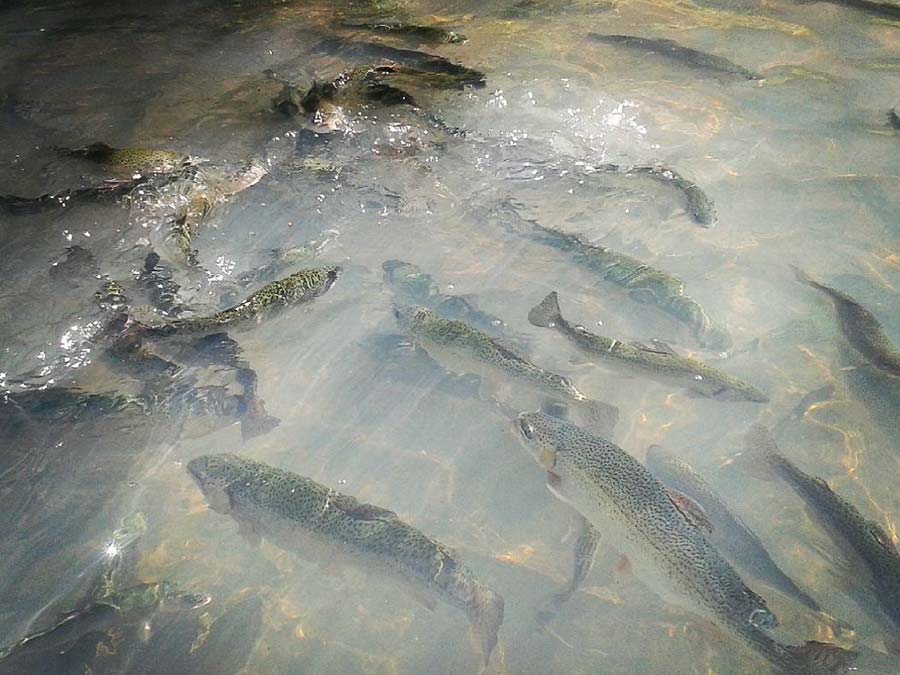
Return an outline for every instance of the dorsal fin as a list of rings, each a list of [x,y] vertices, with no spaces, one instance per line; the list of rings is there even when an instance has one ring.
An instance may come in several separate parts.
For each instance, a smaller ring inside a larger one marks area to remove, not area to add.
[[[331,504],[340,509],[352,518],[359,520],[390,520],[397,519],[398,515],[394,512],[390,510],[370,504],[360,502],[351,496],[342,495],[340,499],[332,499]]]
[[[668,487],[664,487],[665,493],[676,508],[682,515],[688,523],[699,529],[704,530],[708,533],[712,532],[714,528],[703,507],[693,499],[683,493]]]

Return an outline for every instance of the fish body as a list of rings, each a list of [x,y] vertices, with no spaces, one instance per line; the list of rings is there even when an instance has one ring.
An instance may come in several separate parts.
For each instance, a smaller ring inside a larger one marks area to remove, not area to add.
[[[585,242],[576,235],[533,223],[538,240],[571,255],[576,262],[597,274],[604,280],[615,284],[625,289],[634,301],[655,306],[686,325],[701,345],[711,349],[724,350],[731,346],[731,339],[723,329],[713,324],[707,314],[697,302],[685,293],[683,281],[643,263],[639,260],[606,247]]]
[[[823,293],[830,298],[834,307],[842,333],[853,348],[875,367],[891,376],[900,377],[900,353],[885,333],[879,321],[871,312],[847,294],[814,280],[801,270],[792,266],[792,269],[799,280]]]
[[[168,173],[176,171],[190,159],[184,154],[173,151],[161,149],[135,148],[115,148],[103,143],[95,143],[82,148],[62,151],[67,155],[81,158],[119,170],[140,173]]]
[[[327,292],[338,278],[342,270],[338,265],[302,270],[282,279],[267,284],[239,304],[206,317],[179,318],[160,326],[142,326],[139,331],[141,335],[160,336],[216,332],[239,323],[260,318],[268,311],[307,302]]]
[[[350,561],[364,568],[384,571],[430,598],[436,598],[465,611],[481,644],[486,663],[494,647],[503,616],[503,598],[478,580],[450,549],[404,522],[392,511],[357,501],[354,497],[341,494],[308,478],[232,454],[202,456],[190,461],[188,467],[213,509],[233,517],[243,528],[283,549],[309,555],[311,551],[321,552],[327,560]]]
[[[609,433],[617,420],[619,411],[612,406],[593,401],[580,391],[570,379],[539,367],[485,333],[462,321],[446,319],[423,307],[406,307],[395,309],[395,315],[402,326],[408,330],[419,344],[437,360],[454,372],[467,372],[490,376],[498,373],[543,392],[554,395],[586,411],[590,418]]]
[[[525,342],[523,337],[510,334],[507,324],[500,318],[479,309],[473,300],[468,297],[443,293],[439,285],[432,276],[413,264],[398,260],[388,260],[382,265],[386,282],[390,283],[401,303],[424,306],[446,319],[461,320],[495,337],[500,338],[506,343],[523,346]]]
[[[406,37],[426,43],[435,44],[445,43],[450,44],[462,44],[468,41],[465,35],[436,26],[423,26],[400,22],[382,21],[378,22],[354,23],[344,23],[344,27],[363,29],[375,32],[381,32]]]
[[[745,440],[745,452],[750,456],[750,460],[769,476],[775,476],[789,486],[804,502],[811,517],[829,534],[841,553],[853,561],[854,581],[869,593],[863,609],[886,626],[888,633],[886,642],[893,650],[900,636],[900,557],[890,536],[875,522],[867,519],[851,504],[835,493],[823,479],[805,473],[779,452],[770,431],[760,424],[754,424],[747,433]]]
[[[748,574],[787,595],[815,612],[821,611],[818,603],[802,590],[779,568],[755,533],[737,515],[733,514],[718,492],[686,463],[659,446],[652,446],[647,450],[646,466],[655,477],[668,487],[673,488],[693,499],[702,507],[713,527],[708,537],[729,559],[736,566]]]
[[[642,54],[652,54],[690,67],[694,69],[746,80],[760,80],[760,76],[729,60],[715,55],[685,47],[675,41],[666,39],[654,39],[628,35],[608,35],[592,33],[588,36],[592,41],[615,46],[621,46]]]
[[[559,309],[557,292],[553,291],[539,304],[530,311],[529,320],[533,325],[553,328],[565,336],[584,352],[627,371],[639,372],[659,381],[675,384],[703,396],[723,400],[765,402],[769,398],[754,386],[743,382],[696,359],[679,355],[661,343],[654,348],[593,334],[582,326],[573,325],[564,319]]]
[[[750,589],[704,535],[677,495],[663,486],[647,469],[619,447],[565,421],[537,412],[519,414],[517,425],[524,444],[548,473],[548,486],[555,496],[573,507],[629,558],[637,576],[664,599],[692,610],[714,621],[764,658],[780,673],[816,675],[846,672],[849,654],[831,645],[808,643],[798,646],[783,645],[770,638],[762,629],[774,626],[777,622],[763,600]]]

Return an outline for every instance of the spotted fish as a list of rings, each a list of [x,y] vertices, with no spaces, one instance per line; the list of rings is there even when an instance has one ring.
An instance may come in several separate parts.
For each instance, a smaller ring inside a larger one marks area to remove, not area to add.
[[[218,332],[226,328],[243,322],[262,319],[269,311],[307,302],[327,292],[338,278],[342,270],[340,266],[327,266],[302,270],[282,279],[267,284],[237,305],[205,317],[179,318],[159,326],[143,326],[138,329],[139,334],[150,336],[162,336]]]
[[[755,387],[693,358],[678,355],[665,344],[657,341],[650,347],[593,334],[582,326],[571,324],[563,318],[559,309],[557,292],[553,291],[540,303],[531,310],[528,316],[530,322],[535,326],[554,328],[565,336],[584,352],[605,362],[628,371],[642,373],[655,380],[675,384],[700,395],[721,400],[766,402],[769,398]]]
[[[571,380],[537,366],[493,338],[462,321],[446,319],[424,307],[398,307],[393,311],[400,325],[411,333],[416,342],[437,360],[451,371],[461,373],[473,373],[487,376],[501,374],[534,390],[556,396],[583,412],[588,422],[606,434],[610,434],[618,418],[618,409],[613,406],[590,399],[577,388]]]
[[[465,611],[479,640],[486,665],[495,646],[504,611],[504,604],[501,596],[478,580],[450,549],[404,522],[392,511],[357,501],[354,497],[341,494],[308,478],[232,454],[203,455],[190,461],[187,468],[200,487],[212,510],[232,516],[249,538],[264,538],[281,548],[307,555],[314,551],[322,554],[324,560],[349,561],[368,570],[379,570],[403,581],[430,607],[439,599]]]
[[[762,630],[778,623],[763,599],[749,588],[703,533],[704,523],[686,497],[664,486],[640,463],[620,448],[570,423],[539,412],[527,412],[518,416],[517,425],[522,439],[533,456],[547,471],[549,488],[554,495],[577,510],[605,537],[629,557],[637,576],[664,599],[692,610],[712,620],[768,661],[777,671],[784,674],[829,675],[847,671],[851,655],[832,645],[815,642],[794,646],[779,644]]]
[[[64,149],[60,151],[68,156],[79,157],[118,170],[136,173],[170,173],[176,171],[189,160],[188,156],[172,150],[143,148],[115,148],[103,143],[95,143],[78,149]]]

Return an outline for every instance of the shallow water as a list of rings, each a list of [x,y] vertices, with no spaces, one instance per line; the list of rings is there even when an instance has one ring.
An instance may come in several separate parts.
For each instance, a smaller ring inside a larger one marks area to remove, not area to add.
[[[834,4],[788,2],[531,2],[216,3],[197,1],[134,7],[88,1],[0,7],[0,194],[36,196],[123,177],[55,151],[101,141],[119,147],[166,147],[226,168],[252,159],[269,171],[262,181],[214,206],[194,242],[201,266],[189,269],[166,234],[179,196],[166,185],[108,203],[87,203],[23,216],[0,213],[0,386],[16,395],[62,387],[135,396],[153,386],[173,397],[163,413],[133,408],[71,411],[54,399],[46,415],[21,421],[7,405],[1,434],[0,644],[12,644],[83,601],[121,519],[140,511],[147,521],[130,574],[134,581],[164,580],[212,596],[211,604],[190,613],[167,613],[50,662],[53,672],[134,672],[359,673],[479,672],[463,614],[443,604],[431,613],[389,581],[317,565],[266,544],[254,549],[239,536],[233,520],[209,510],[184,465],[200,453],[235,452],[303,475],[387,509],[456,550],[481,579],[506,597],[506,616],[488,672],[759,673],[767,666],[718,628],[659,599],[619,565],[614,541],[603,541],[589,579],[545,634],[534,630],[536,608],[569,577],[569,511],[546,490],[544,473],[520,446],[509,418],[488,390],[474,396],[442,385],[444,376],[385,348],[379,336],[398,333],[381,263],[399,257],[432,274],[447,294],[472,294],[527,344],[529,356],[622,412],[613,440],[641,460],[649,444],[660,443],[693,464],[749,523],[784,570],[854,632],[833,636],[824,622],[758,582],[749,581],[781,618],[778,638],[794,643],[807,638],[881,651],[882,634],[830,575],[829,540],[805,516],[802,503],[782,485],[751,479],[731,462],[751,421],[777,424],[807,392],[831,383],[836,393],[781,430],[784,453],[897,536],[898,380],[871,374],[843,341],[826,299],[793,279],[789,262],[856,297],[900,342],[900,165],[888,111],[900,97],[900,25]],[[263,322],[229,330],[258,376],[259,394],[280,425],[244,442],[234,417],[191,405],[191,391],[235,393],[231,375],[214,367],[185,367],[175,380],[117,369],[90,338],[110,315],[93,297],[103,280],[120,280],[134,305],[151,303],[139,273],[151,249],[171,269],[185,304],[203,314],[258,287],[234,288],[241,275],[271,263],[272,251],[304,246],[295,266],[339,262],[346,270],[329,294]],[[420,105],[466,135],[452,135],[402,108],[356,110],[348,132],[317,137],[271,108],[281,84],[263,71],[305,87],[358,65],[321,49],[321,39],[336,35],[438,54],[487,74],[486,87],[455,91],[415,90]],[[555,288],[567,317],[605,335],[643,342],[655,336],[765,390],[770,403],[732,403],[690,397],[677,388],[584,364],[559,334],[529,325],[527,311]],[[702,350],[679,322],[575,265],[569,256],[526,236],[530,219],[621,251],[684,280],[688,292],[734,339],[727,354]],[[589,32],[666,38],[725,57],[760,75],[758,82],[720,78],[670,61],[590,41]],[[677,190],[653,180],[594,171],[608,162],[628,167],[664,163],[699,185],[714,200],[719,222],[710,230],[693,223]],[[340,27],[341,21],[392,18],[449,26],[469,37],[465,44],[425,45],[390,35],[369,36]],[[93,264],[61,264],[72,245],[91,251]]]

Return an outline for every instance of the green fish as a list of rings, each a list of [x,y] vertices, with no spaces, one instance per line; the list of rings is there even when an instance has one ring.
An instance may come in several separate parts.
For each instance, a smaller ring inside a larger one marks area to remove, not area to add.
[[[798,280],[820,291],[831,299],[836,312],[841,330],[850,345],[864,357],[867,361],[880,370],[895,377],[900,377],[900,353],[885,333],[880,323],[874,315],[849,295],[814,280],[802,270],[796,267],[790,266]]]
[[[597,274],[603,279],[624,288],[634,301],[655,306],[686,325],[701,345],[709,349],[724,350],[731,346],[731,340],[726,331],[712,323],[707,314],[697,302],[685,293],[684,282],[664,272],[655,269],[634,258],[605,247],[584,242],[578,236],[538,224],[532,223],[541,242],[571,254],[575,261]]]
[[[465,611],[480,642],[486,665],[495,646],[504,611],[504,603],[501,596],[478,580],[450,549],[404,522],[392,511],[356,500],[305,477],[232,454],[203,455],[190,461],[187,468],[198,484],[211,508],[235,519],[251,542],[264,538],[280,548],[308,556],[312,552],[322,554],[322,560],[348,561],[367,570],[379,570],[402,580],[427,607],[434,607],[437,598]]]
[[[894,654],[900,653],[900,556],[890,535],[875,522],[867,519],[851,504],[835,493],[823,479],[805,473],[780,453],[770,431],[761,424],[753,424],[745,436],[745,453],[760,477],[765,479],[776,478],[788,485],[804,502],[810,515],[829,535],[847,560],[857,589],[864,598],[860,606],[884,627],[886,647]]]
[[[830,644],[810,642],[797,646],[782,645],[771,638],[762,630],[778,624],[763,599],[751,590],[702,532],[710,527],[692,500],[660,483],[646,468],[621,448],[570,423],[539,412],[525,412],[517,417],[517,427],[525,446],[547,473],[548,487],[557,498],[568,504],[588,520],[593,527],[628,556],[637,577],[666,601],[686,608],[710,619],[768,661],[780,674],[829,675],[845,672],[853,655]]]
[[[658,341],[651,347],[594,334],[579,325],[573,325],[563,318],[559,309],[557,292],[553,291],[539,304],[529,312],[528,319],[534,326],[554,328],[572,341],[575,345],[588,354],[627,371],[637,371],[659,381],[674,384],[699,395],[721,400],[766,402],[769,398],[756,388],[693,358],[677,355],[670,347]]]
[[[424,307],[398,307],[394,309],[395,316],[402,327],[410,332],[419,345],[451,371],[459,373],[473,373],[484,376],[500,374],[544,393],[554,395],[585,413],[588,421],[604,434],[610,434],[618,419],[618,409],[608,404],[594,401],[581,392],[571,380],[535,365],[495,339],[462,321],[447,319]]]
[[[162,336],[218,332],[233,325],[253,320],[261,320],[268,312],[289,306],[308,302],[328,291],[338,278],[342,271],[341,266],[326,266],[302,270],[282,279],[267,284],[239,304],[206,317],[179,318],[160,326],[140,326],[138,330],[139,335]]]
[[[62,150],[63,154],[84,159],[119,170],[141,173],[171,173],[182,167],[190,159],[185,154],[163,149],[133,148],[114,148],[103,143],[95,143],[78,149]]]

